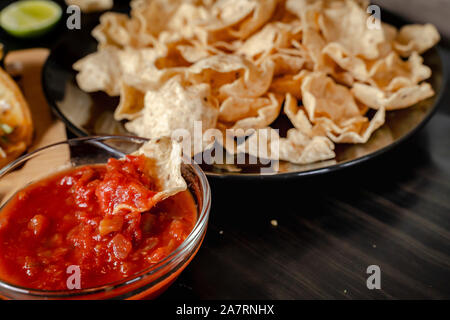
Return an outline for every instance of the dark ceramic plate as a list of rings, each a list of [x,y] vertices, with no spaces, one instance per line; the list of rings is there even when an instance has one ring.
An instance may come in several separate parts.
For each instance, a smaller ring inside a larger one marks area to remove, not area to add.
[[[78,136],[97,135],[131,135],[124,127],[122,122],[114,121],[113,114],[114,110],[118,103],[118,98],[112,98],[103,93],[84,93],[77,85],[75,81],[76,74],[72,68],[73,63],[88,54],[95,51],[97,43],[90,35],[90,31],[98,22],[98,15],[83,15],[83,25],[81,30],[68,32],[52,51],[44,67],[42,80],[44,89],[47,99],[53,110],[66,124],[71,131]],[[386,116],[386,123],[372,135],[371,139],[365,144],[352,145],[348,144],[342,144],[336,145],[336,159],[308,165],[296,165],[285,162],[280,162],[278,172],[271,174],[261,174],[262,165],[238,165],[234,166],[214,165],[201,166],[208,176],[223,179],[285,179],[320,174],[359,164],[377,156],[398,145],[420,129],[432,115],[437,106],[445,86],[446,75],[445,75],[439,47],[430,50],[424,54],[424,61],[432,70],[432,77],[428,80],[436,92],[435,96],[406,109],[388,112]],[[280,130],[281,135],[288,129],[289,121],[282,114],[272,126]],[[393,20],[398,27],[400,20],[385,13],[383,18],[388,22]]]

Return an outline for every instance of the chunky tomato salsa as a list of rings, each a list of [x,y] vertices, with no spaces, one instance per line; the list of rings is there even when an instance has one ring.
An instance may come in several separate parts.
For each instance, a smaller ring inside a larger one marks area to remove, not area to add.
[[[33,184],[19,192],[5,207],[0,214],[0,279],[13,284],[30,288],[50,290],[67,290],[68,267],[79,266],[82,289],[103,285],[123,279],[143,270],[163,259],[181,244],[193,229],[197,218],[196,206],[189,191],[184,191],[156,204],[152,203],[152,198],[155,194],[151,179],[145,174],[144,165],[146,159],[142,156],[128,156],[122,160],[110,159],[106,165],[85,166],[62,172]]]

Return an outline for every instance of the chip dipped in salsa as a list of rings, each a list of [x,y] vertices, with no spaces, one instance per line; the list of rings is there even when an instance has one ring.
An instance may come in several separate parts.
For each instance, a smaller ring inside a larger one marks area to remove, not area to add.
[[[196,224],[197,212],[195,201],[188,190],[181,191],[158,202],[156,201],[157,187],[152,178],[147,173],[145,155],[129,155],[122,159],[110,159],[107,164],[83,166],[60,172],[30,185],[18,192],[5,206],[0,213],[0,279],[11,284],[33,289],[50,290],[67,290],[68,267],[73,266],[79,267],[81,284],[82,289],[96,287],[122,280],[142,271],[164,259],[186,239]]]

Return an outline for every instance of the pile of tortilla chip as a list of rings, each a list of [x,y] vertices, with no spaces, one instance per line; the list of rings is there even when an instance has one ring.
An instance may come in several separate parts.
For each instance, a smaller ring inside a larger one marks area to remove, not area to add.
[[[75,63],[74,68],[78,71],[77,80],[80,88],[88,92],[103,91],[112,96],[120,96],[120,102],[115,113],[116,120],[127,120],[126,129],[137,135],[151,138],[169,136],[179,127],[192,131],[194,121],[203,121],[202,130],[216,128],[227,134],[239,136],[244,130],[253,129],[253,135],[260,130],[267,130],[283,111],[293,124],[286,137],[279,139],[279,159],[299,164],[306,164],[334,158],[335,143],[366,143],[374,131],[384,124],[386,111],[406,108],[434,95],[432,87],[424,81],[431,76],[431,69],[424,65],[421,54],[436,44],[441,37],[433,25],[409,25],[399,29],[381,22],[371,24],[366,1],[340,0],[132,0],[130,15],[110,12],[103,14],[92,34],[99,41],[98,50]],[[230,151],[253,153],[244,146],[252,139],[251,134],[246,142]]]

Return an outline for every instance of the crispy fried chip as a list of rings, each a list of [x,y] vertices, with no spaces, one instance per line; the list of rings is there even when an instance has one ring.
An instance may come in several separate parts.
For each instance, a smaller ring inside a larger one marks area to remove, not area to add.
[[[284,111],[287,116],[296,129],[305,134],[311,135],[312,131],[312,125],[309,120],[304,110],[299,107],[296,100],[289,92],[286,96],[284,107]]]
[[[223,122],[234,122],[239,120],[250,116],[255,114],[259,109],[272,103],[268,97],[252,98],[242,98],[230,96],[221,104],[220,109],[219,116],[219,120]]]
[[[318,19],[319,25],[324,37],[327,42],[336,42],[341,44],[351,52],[356,55],[369,59],[374,59],[379,57],[379,50],[378,45],[385,41],[383,30],[376,28],[367,28],[367,15],[358,4],[352,1],[332,1],[330,2],[325,2],[325,7]]]
[[[327,44],[322,50],[322,53],[327,56],[335,62],[341,68],[349,72],[351,76],[358,80],[363,81],[367,81],[369,77],[369,71],[368,73],[366,62],[362,59],[351,53],[347,50],[341,44],[334,42]]]
[[[257,1],[253,1],[257,4],[253,10],[252,14],[243,21],[236,27],[230,29],[229,33],[233,36],[237,38],[245,39],[269,20],[273,13],[276,7],[278,0],[261,0]],[[234,2],[234,0],[230,0],[229,2]]]
[[[123,119],[131,120],[135,119],[143,114],[140,114],[144,107],[144,101],[145,93],[133,87],[126,84],[127,83],[122,83],[121,91],[120,96],[120,102],[114,113],[114,118],[117,120],[125,120]]]
[[[119,47],[132,46],[137,44],[133,44],[134,36],[137,34],[130,31],[132,25],[126,14],[111,12],[107,12],[100,17],[100,24],[94,28],[92,32],[92,36],[99,42],[99,47],[111,45]]]
[[[385,108],[387,111],[406,108],[418,102],[428,98],[434,95],[434,91],[430,84],[426,83],[402,88],[392,93],[386,92],[378,88],[361,83],[355,83],[352,89],[352,92],[356,99],[373,109]]]
[[[247,58],[256,60],[260,57],[273,52],[274,50],[282,48],[289,48],[291,44],[291,41],[301,39],[301,24],[299,20],[288,23],[275,22],[268,24],[260,31],[248,38],[241,47],[237,49],[237,53],[245,55]]]
[[[370,79],[369,82],[374,86],[387,91],[395,91],[401,88],[415,85],[431,76],[431,69],[423,64],[423,59],[416,52],[412,53],[408,60],[404,62],[394,51],[386,57],[376,62],[371,69],[369,75]]]
[[[275,67],[273,72],[274,76],[281,75],[297,74],[298,72],[302,71],[306,61],[306,59],[299,54],[297,55],[280,52],[280,53],[273,54],[268,57],[273,63]]]
[[[199,81],[203,81],[208,80],[213,87],[219,87],[219,95],[222,97],[232,96],[241,97],[257,97],[266,93],[271,83],[273,74],[274,66],[273,61],[267,61],[260,68],[245,58],[235,55],[217,55],[202,60],[188,68],[188,74],[198,75],[193,77]],[[224,78],[218,73],[227,75],[228,81],[219,81]],[[206,71],[213,71],[213,74]]]
[[[219,0],[211,7],[211,16],[205,22],[203,26],[207,32],[207,41],[210,42],[216,40],[223,40],[239,38],[246,38],[271,18],[276,6],[278,0],[248,0],[244,1],[238,0]]]
[[[119,51],[118,57],[119,55],[120,67],[123,81],[132,86],[144,92],[156,89],[163,85],[165,81],[166,81],[172,77],[184,73],[184,67],[179,66],[175,63],[168,66],[168,62],[163,57],[171,50],[166,47],[160,48],[146,48],[137,50],[127,49]]]
[[[82,90],[88,92],[103,91],[112,96],[116,96],[120,94],[122,71],[120,67],[120,61],[118,55],[118,49],[114,47],[110,46],[104,48],[101,50],[91,54],[76,62],[73,66],[74,69],[79,72],[76,77],[77,83]]]
[[[306,136],[297,129],[290,129],[288,132],[287,139],[280,139],[280,159],[299,164],[307,164],[330,159],[335,158],[334,145],[328,138],[321,136],[317,136],[310,138]]]
[[[246,112],[245,116],[238,120],[232,125],[227,128],[232,129],[240,129],[244,130],[249,129],[255,129],[267,127],[270,124],[277,118],[280,112],[282,99],[278,97],[272,93],[268,93],[268,98],[263,98],[264,104],[261,105],[262,101],[260,100],[258,101],[256,106],[250,107],[250,109]],[[221,110],[223,114],[223,110],[221,109]]]
[[[327,133],[327,135],[334,143],[366,143],[374,131],[381,127],[385,121],[385,108],[380,108],[376,113],[370,122],[367,118],[362,117],[355,118],[340,126],[338,126],[330,120],[326,118],[320,120],[318,126]]]
[[[401,54],[401,56],[406,57],[410,56],[412,52],[417,52],[421,54],[432,47],[438,43],[440,39],[440,35],[435,26],[431,24],[427,24],[423,25],[414,24],[412,25],[407,25],[401,28],[395,40],[394,45],[395,50]]]
[[[317,118],[328,118],[338,125],[342,124],[349,120],[349,119],[361,116],[361,110],[354,100],[354,99],[348,88],[344,86],[336,84],[332,78],[328,77],[323,73],[312,73],[305,78],[302,85],[302,92],[303,102],[309,118],[314,124]]]
[[[248,68],[242,77],[240,77],[235,81],[233,83],[227,84],[220,88],[221,95],[231,96],[246,97],[256,97],[265,94],[270,86],[272,80],[274,69],[274,65],[272,61],[268,60],[259,68],[251,64],[247,64]]]
[[[161,137],[163,138],[152,139],[141,147],[135,154],[138,155],[144,155],[147,159],[146,169],[149,175],[155,183],[157,193],[152,200],[158,202],[187,189],[187,185],[181,173],[182,155],[182,146],[177,142],[167,137]]]
[[[150,34],[156,37],[163,31],[167,30],[168,22],[174,15],[181,4],[181,1],[177,0],[153,0],[149,1],[145,0],[135,0],[131,2],[131,17],[140,22],[141,26],[140,32],[146,34]]]
[[[327,136],[335,142],[344,143],[366,143],[372,132],[384,124],[385,118],[385,110],[382,106],[370,122],[363,115],[367,109],[363,106],[357,104],[348,88],[334,83],[332,79],[322,74],[312,74],[305,79],[302,88],[304,106],[312,122],[318,126],[320,130],[326,132]]]
[[[199,6],[194,3],[185,2],[180,4],[178,8],[174,13],[172,17],[167,24],[167,29],[171,30],[172,32],[175,31],[184,39],[192,39],[199,31],[197,25],[199,22],[208,19],[209,15],[208,11],[204,6]]]
[[[270,91],[278,94],[285,95],[289,93],[298,99],[301,99],[301,85],[304,79],[310,72],[304,69],[299,72],[298,74],[294,75],[287,75],[280,77],[274,78],[274,79],[269,90]]]
[[[194,137],[194,131],[195,121],[201,121],[203,131],[215,127],[218,117],[219,112],[216,101],[210,97],[210,88],[208,84],[200,84],[192,86],[185,86],[181,81],[180,77],[174,77],[166,82],[160,89],[153,91],[149,91],[145,94],[144,105],[141,116],[127,123],[126,128],[130,131],[140,136],[144,137],[153,138],[166,136],[171,137],[177,129],[182,129],[189,133],[190,137]]]
[[[215,48],[210,46],[206,46],[202,44],[197,41],[187,41],[176,45],[176,48],[181,56],[188,62],[193,64],[208,57],[217,54],[220,51]]]
[[[253,156],[268,159],[289,161],[298,164],[306,164],[331,159],[335,157],[334,149],[334,145],[327,137],[316,137],[310,138],[296,129],[290,129],[287,138],[280,138],[277,132],[271,128],[257,129],[244,143],[237,146],[237,153],[247,153]]]

